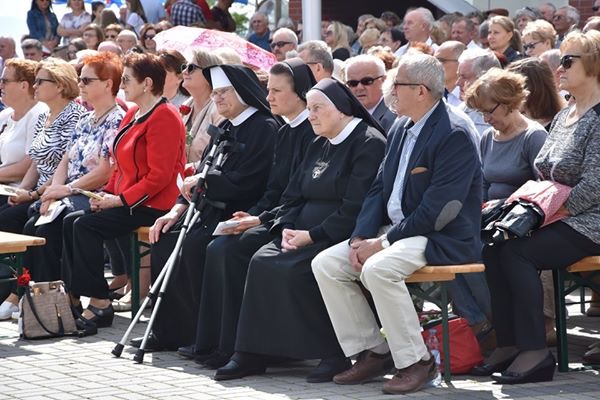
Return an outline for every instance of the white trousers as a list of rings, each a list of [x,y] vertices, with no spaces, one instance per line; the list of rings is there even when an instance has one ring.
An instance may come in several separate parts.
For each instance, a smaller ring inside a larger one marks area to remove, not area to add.
[[[421,360],[428,353],[422,337],[418,317],[405,282],[406,277],[426,265],[424,253],[428,238],[419,235],[394,242],[391,246],[369,257],[359,274],[349,262],[350,247],[347,240],[323,251],[313,259],[312,268],[340,344],[346,356],[352,356],[362,351],[376,347],[386,340],[382,335],[369,305],[357,283],[359,279],[371,293],[397,369],[405,368]]]

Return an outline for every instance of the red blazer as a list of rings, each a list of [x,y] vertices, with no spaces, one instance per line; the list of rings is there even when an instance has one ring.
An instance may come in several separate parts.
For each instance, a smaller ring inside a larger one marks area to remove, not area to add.
[[[174,205],[179,192],[176,182],[177,174],[183,174],[185,163],[185,129],[181,118],[176,108],[162,100],[154,108],[152,112],[135,121],[134,116],[138,109],[137,105],[130,108],[123,119],[118,133],[114,141],[113,150],[116,166],[110,179],[105,188],[107,192],[119,195],[125,205],[132,210],[139,205],[161,210],[168,210]]]

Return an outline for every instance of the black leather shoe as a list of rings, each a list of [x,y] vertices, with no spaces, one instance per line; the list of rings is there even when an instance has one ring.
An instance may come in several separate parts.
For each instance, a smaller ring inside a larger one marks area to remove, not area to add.
[[[492,379],[498,383],[503,384],[516,384],[552,381],[555,369],[556,361],[553,355],[549,352],[547,356],[538,364],[526,372],[520,373],[505,371],[501,373],[496,373],[492,374]]]
[[[232,356],[232,353],[226,353],[219,351],[214,351],[211,356],[207,358],[204,361],[194,360],[198,363],[209,369],[218,369],[225,366],[229,361]]]
[[[470,375],[477,376],[489,376],[496,372],[500,372],[506,370],[512,363],[515,359],[518,354],[502,362],[495,364],[490,364],[483,362],[473,367],[469,373]]]
[[[79,330],[83,329],[91,323],[95,324],[97,328],[107,327],[111,326],[114,318],[114,311],[111,303],[107,308],[99,308],[92,305],[88,305],[87,309],[93,313],[93,317],[89,318],[85,318],[82,314],[76,321],[76,325]]]
[[[351,368],[352,364],[349,358],[343,357],[330,358],[322,359],[317,367],[312,370],[306,378],[306,381],[310,383],[315,383],[330,382],[335,375]]]
[[[77,319],[82,315],[83,311],[83,307],[81,303],[80,303],[76,305],[71,305],[71,309],[74,319]]]
[[[197,354],[195,345],[188,345],[190,346],[185,346],[177,348],[177,354],[185,358],[190,359],[194,359]]]
[[[161,351],[165,350],[165,347],[161,345],[157,337],[152,333],[149,334],[144,351],[149,352]],[[139,337],[130,340],[130,345],[133,347],[140,348],[141,344],[143,340],[143,337]]]
[[[254,356],[247,357],[237,352],[226,365],[218,369],[214,377],[216,381],[237,379],[252,375],[257,375],[264,374],[266,370],[266,366],[260,357],[252,357]]]

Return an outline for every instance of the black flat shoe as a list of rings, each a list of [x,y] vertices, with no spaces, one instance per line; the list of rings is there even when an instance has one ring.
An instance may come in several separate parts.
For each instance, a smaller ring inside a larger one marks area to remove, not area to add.
[[[319,383],[332,381],[333,377],[338,374],[351,368],[352,364],[349,358],[343,357],[330,358],[322,359],[318,366],[312,370],[306,378],[306,381],[310,383]]]
[[[195,359],[195,362],[200,364],[209,369],[218,369],[225,366],[229,361],[232,356],[232,353],[224,353],[220,351],[215,351],[207,358],[203,361],[198,360],[200,359]]]
[[[492,374],[492,379],[496,382],[502,384],[516,384],[540,382],[552,381],[555,369],[556,361],[552,353],[549,352],[547,356],[538,364],[526,372],[520,373],[505,371],[501,373],[496,373]]]
[[[109,289],[109,299],[112,300],[118,300],[122,298],[125,294],[118,293],[118,291],[122,289],[127,285],[123,285],[123,286],[117,288]]]
[[[252,375],[257,375],[264,374],[266,370],[266,366],[260,357],[247,357],[237,352],[226,365],[218,369],[214,377],[216,381],[237,379]]]
[[[87,326],[91,323],[95,324],[97,328],[110,327],[112,324],[114,316],[114,312],[113,308],[110,303],[109,306],[105,308],[99,308],[92,305],[88,305],[87,310],[91,311],[94,315],[90,319],[86,318],[82,315],[76,320],[76,324],[78,329],[82,329]]]
[[[489,376],[496,372],[500,372],[506,370],[510,365],[514,361],[518,354],[506,360],[496,364],[490,364],[483,362],[473,367],[469,373],[470,375],[477,376]]]
[[[199,353],[196,352],[196,348],[195,345],[191,345],[187,346],[184,346],[180,347],[176,350],[178,355],[188,359],[195,359],[195,358]]]
[[[152,352],[161,351],[165,350],[165,347],[161,345],[161,344],[157,337],[151,332],[146,342],[146,346],[144,350],[147,352]],[[139,338],[134,338],[130,340],[130,345],[136,348],[140,348],[141,344],[143,340],[143,337],[137,337]]]
[[[83,313],[83,308],[81,303],[80,303],[76,305],[71,305],[71,311],[73,315],[74,319],[78,319]]]

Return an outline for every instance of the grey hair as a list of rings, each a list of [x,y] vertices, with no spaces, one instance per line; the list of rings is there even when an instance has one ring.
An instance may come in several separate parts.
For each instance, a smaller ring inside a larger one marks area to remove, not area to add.
[[[565,16],[568,18],[572,21],[574,25],[578,25],[580,21],[580,13],[575,7],[571,6],[563,6],[565,7],[560,7],[559,10],[564,9],[566,10]]]
[[[414,53],[410,54],[406,54],[399,60],[398,68],[405,68],[408,81],[412,83],[424,84],[429,90],[433,98],[438,99],[443,97],[445,86],[445,82],[443,66],[435,57],[420,53]]]
[[[295,32],[288,28],[284,27],[277,29],[273,34],[273,36],[278,33],[282,33],[286,35],[289,41],[296,45],[298,44],[298,38]]]
[[[31,38],[30,38],[23,40],[21,43],[21,48],[24,49],[35,49],[39,51],[43,51],[43,44],[37,39]]]
[[[428,23],[429,31],[433,28],[435,21],[434,17],[432,13],[429,9],[423,7],[419,7],[412,11],[417,11],[422,17],[424,21]]]
[[[331,50],[327,44],[323,41],[319,40],[312,40],[303,43],[297,48],[298,54],[306,50],[309,54],[312,62],[316,62],[321,64],[325,70],[331,73],[334,68],[332,55]]]
[[[472,61],[471,69],[473,73],[476,77],[479,77],[492,68],[501,68],[501,64],[493,52],[489,50],[483,49],[478,49],[474,48],[472,49],[468,49],[463,52],[458,59],[460,65],[461,64],[468,61]]]
[[[525,8],[518,9],[515,13],[513,20],[516,24],[516,21],[520,18],[524,16],[526,16],[534,20],[541,18],[541,16],[539,12],[536,8],[530,7],[523,7]]]
[[[556,7],[553,3],[549,2],[547,2],[540,5],[541,6],[548,6],[552,8],[555,13],[556,11]]]
[[[385,75],[386,70],[385,65],[381,59],[375,56],[366,54],[362,54],[351,58],[346,61],[344,68],[344,76],[347,81],[347,72],[349,68],[353,65],[358,64],[365,64],[370,63],[375,64],[378,70],[378,74],[382,76]]]
[[[484,37],[488,37],[487,36],[489,32],[489,21],[487,20],[483,22],[482,22],[479,27],[479,36],[480,38]]]
[[[548,64],[552,70],[553,71],[557,71],[556,70],[560,64],[560,58],[561,58],[559,49],[550,49],[540,54],[539,58],[544,61],[548,63]]]

